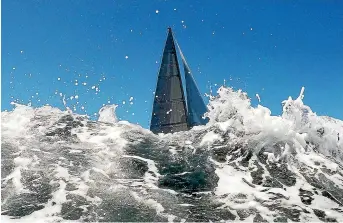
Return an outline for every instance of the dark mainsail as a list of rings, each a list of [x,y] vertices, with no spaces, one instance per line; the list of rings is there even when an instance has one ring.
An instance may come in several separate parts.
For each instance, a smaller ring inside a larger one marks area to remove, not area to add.
[[[171,28],[168,28],[168,34],[163,54],[156,87],[150,129],[154,133],[166,133],[184,131],[189,129],[187,117],[187,112],[186,105],[180,72],[174,40]]]
[[[194,79],[190,69],[182,52],[178,44],[177,44],[181,57],[183,64],[185,74],[186,88],[187,97],[188,119],[188,125],[191,127],[199,125],[204,125],[210,120],[207,118],[203,118],[204,114],[207,112],[207,108],[202,97]]]

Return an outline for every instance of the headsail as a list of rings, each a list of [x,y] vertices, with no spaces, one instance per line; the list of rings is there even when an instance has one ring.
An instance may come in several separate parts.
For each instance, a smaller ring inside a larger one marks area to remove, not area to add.
[[[209,121],[208,118],[203,118],[204,114],[207,112],[207,108],[202,97],[194,79],[190,69],[182,52],[180,47],[176,41],[177,45],[180,53],[184,68],[186,84],[187,101],[188,117],[188,125],[191,127],[199,125],[204,125]]]
[[[167,133],[188,130],[187,112],[179,66],[172,32],[171,28],[168,28],[168,34],[163,54],[157,82],[153,107],[150,130],[155,133]]]

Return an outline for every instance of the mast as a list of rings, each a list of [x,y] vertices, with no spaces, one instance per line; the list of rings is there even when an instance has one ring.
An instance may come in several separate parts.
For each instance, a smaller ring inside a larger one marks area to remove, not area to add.
[[[178,49],[180,53],[183,64],[185,74],[186,88],[187,97],[188,119],[188,123],[189,127],[191,127],[199,125],[204,125],[210,120],[207,118],[203,118],[203,115],[208,111],[200,92],[198,88],[194,78],[183,54],[180,47],[176,41],[178,48]]]
[[[188,122],[186,105],[180,72],[174,40],[171,28],[168,28],[168,34],[164,49],[161,63],[159,71],[153,106],[150,129],[153,133],[167,133],[189,130]]]

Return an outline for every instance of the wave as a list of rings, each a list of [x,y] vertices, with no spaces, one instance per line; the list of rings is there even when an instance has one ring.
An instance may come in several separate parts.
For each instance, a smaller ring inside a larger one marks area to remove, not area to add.
[[[2,139],[1,161],[2,171],[2,221],[41,221],[45,222],[74,221],[217,221],[225,220],[246,221],[343,221],[343,144],[340,138],[343,134],[343,121],[328,117],[318,116],[307,106],[303,104],[304,88],[297,99],[289,98],[283,102],[283,112],[281,116],[272,116],[269,109],[260,105],[253,107],[246,93],[221,86],[216,97],[211,97],[208,106],[209,111],[205,116],[211,120],[206,126],[198,126],[186,132],[154,135],[148,130],[126,121],[119,121],[115,114],[116,105],[105,106],[99,110],[99,121],[92,121],[87,116],[75,114],[70,110],[63,111],[49,106],[35,108],[14,103],[15,110],[1,113]]]

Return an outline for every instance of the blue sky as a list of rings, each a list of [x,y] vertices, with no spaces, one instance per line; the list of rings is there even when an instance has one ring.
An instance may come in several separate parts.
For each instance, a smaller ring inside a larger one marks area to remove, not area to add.
[[[222,84],[225,78],[227,85],[247,91],[254,105],[257,105],[256,92],[261,96],[261,104],[271,109],[272,113],[278,116],[281,112],[281,102],[290,96],[297,97],[302,86],[306,86],[304,102],[320,115],[328,115],[343,120],[343,0],[329,1],[310,0],[296,1],[246,0],[234,1],[225,0],[219,1],[160,1],[104,0],[100,1],[78,0],[69,1],[19,0],[2,0],[2,65],[1,69],[2,87],[2,110],[12,109],[11,101],[40,106],[48,104],[64,109],[60,93],[66,95],[67,105],[72,108],[76,107],[76,113],[92,115],[100,109],[103,104],[119,104],[117,114],[119,118],[147,127],[150,120],[153,95],[160,59],[166,36],[167,27],[171,26],[192,70],[201,92],[208,93],[211,85]],[[69,99],[78,94],[78,99]],[[132,105],[128,100],[133,96]]]

